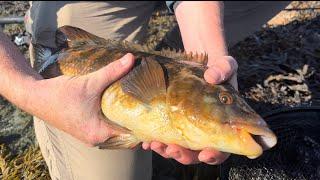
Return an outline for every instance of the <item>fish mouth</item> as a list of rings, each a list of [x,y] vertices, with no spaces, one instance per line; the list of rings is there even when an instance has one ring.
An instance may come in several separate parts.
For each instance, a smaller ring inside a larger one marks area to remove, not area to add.
[[[232,123],[235,128],[236,126],[236,128],[246,132],[251,136],[252,143],[253,143],[256,145],[261,147],[263,151],[266,150],[267,150],[273,147],[277,144],[277,138],[276,136],[270,129],[264,121],[265,120],[260,120],[258,124],[237,123]],[[248,158],[253,159],[254,159],[261,155],[249,155]]]

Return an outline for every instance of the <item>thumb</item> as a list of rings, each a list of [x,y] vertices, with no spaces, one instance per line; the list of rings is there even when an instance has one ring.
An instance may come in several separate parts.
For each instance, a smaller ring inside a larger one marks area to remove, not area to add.
[[[236,61],[233,57],[229,56],[224,56],[214,60],[216,61],[211,61],[210,64],[208,62],[208,68],[205,73],[204,76],[204,77],[208,83],[215,84],[219,84],[230,79],[237,71],[238,67],[238,65]]]
[[[89,74],[89,79],[93,81],[96,86],[99,86],[96,88],[103,90],[107,86],[119,79],[123,76],[129,72],[134,63],[134,56],[130,53],[127,54],[121,58],[111,63],[95,72]]]

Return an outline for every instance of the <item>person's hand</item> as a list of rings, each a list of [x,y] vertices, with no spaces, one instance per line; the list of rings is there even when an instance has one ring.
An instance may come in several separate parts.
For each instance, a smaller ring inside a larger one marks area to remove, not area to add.
[[[155,142],[148,143],[144,142],[142,145],[143,149],[147,150],[150,149],[161,155],[162,157],[167,158],[172,158],[181,163],[187,165],[192,164],[196,164],[202,162],[213,165],[221,164],[223,162],[228,158],[230,154],[211,149],[205,149],[201,151],[193,151],[174,144],[169,144],[167,145],[159,142],[153,141]],[[236,72],[238,67],[236,60],[230,56],[224,56],[215,59],[215,60],[208,63],[208,68],[205,72],[204,77],[207,82],[213,84],[219,84],[225,81],[229,81],[231,85],[233,85],[237,90],[237,76]]]
[[[224,82],[227,81],[237,90],[238,90],[237,76],[237,72],[238,66],[237,61],[231,56],[220,56],[222,57],[218,57],[213,61],[209,61],[208,64],[208,69],[204,72],[204,77],[207,82],[211,84],[219,84]]]
[[[44,96],[47,97],[52,97],[52,99],[48,99],[48,103],[44,109],[49,111],[43,113],[39,112],[41,120],[43,119],[58,129],[62,130],[90,146],[94,146],[103,142],[114,135],[121,133],[121,129],[115,129],[106,122],[100,110],[101,97],[104,90],[113,82],[117,80],[127,73],[130,70],[134,63],[134,58],[132,54],[127,54],[119,60],[113,62],[95,72],[85,75],[72,77],[63,75],[58,77],[41,81],[43,87],[50,88],[51,96]]]

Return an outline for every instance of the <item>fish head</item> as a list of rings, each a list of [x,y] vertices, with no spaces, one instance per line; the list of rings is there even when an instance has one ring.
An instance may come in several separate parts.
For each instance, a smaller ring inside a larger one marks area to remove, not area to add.
[[[216,108],[218,107],[219,114],[216,110],[211,111],[213,116],[216,112],[218,114],[217,118],[220,123],[225,126],[239,137],[234,139],[240,142],[235,144],[238,144],[242,151],[246,153],[249,158],[255,158],[261,155],[263,150],[269,149],[275,146],[277,142],[277,137],[268,126],[264,119],[251,108],[241,96],[230,84],[226,83],[226,84],[215,86],[215,91],[211,95],[211,98],[217,99],[215,107]],[[210,94],[206,95],[210,96]]]
[[[267,124],[245,101],[240,95],[231,85],[227,83],[219,85],[211,85],[207,83],[202,79],[195,76],[184,77],[183,80],[176,81],[174,86],[169,93],[172,96],[168,98],[172,108],[185,116],[189,124],[192,124],[193,130],[190,127],[189,131],[197,131],[209,140],[200,140],[203,142],[207,142],[209,147],[211,142],[214,142],[212,147],[221,151],[244,155],[250,158],[255,158],[261,155],[263,151],[272,148],[277,143],[277,139],[274,133],[269,128]],[[195,140],[197,135],[193,135]]]

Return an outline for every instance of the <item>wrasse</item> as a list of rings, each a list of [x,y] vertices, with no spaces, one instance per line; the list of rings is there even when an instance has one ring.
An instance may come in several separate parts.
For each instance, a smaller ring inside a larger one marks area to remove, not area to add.
[[[103,39],[78,28],[69,26],[63,26],[56,30],[56,49],[47,48],[34,43],[35,62],[34,67],[44,78],[50,78],[62,75],[76,76],[91,73],[122,57],[127,53],[133,53],[136,59],[133,69],[123,77],[105,89],[101,99],[101,109],[107,122],[115,128],[122,129],[124,133],[111,138],[99,146],[109,149],[132,148],[142,142],[158,141],[167,144],[176,144],[192,150],[201,150],[205,148],[211,148],[221,151],[246,156],[250,158],[255,158],[261,155],[263,151],[276,145],[278,139],[262,118],[250,107],[233,87],[227,83],[212,85],[206,82],[203,76],[206,69],[207,56],[202,54],[195,55],[167,50],[156,51],[131,43]]]

